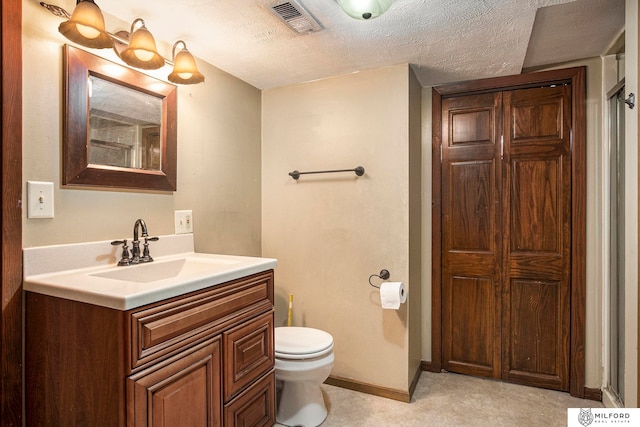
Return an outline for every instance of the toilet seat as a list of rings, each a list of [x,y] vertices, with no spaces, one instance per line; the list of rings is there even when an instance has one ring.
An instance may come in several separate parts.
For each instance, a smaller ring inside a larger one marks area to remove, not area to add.
[[[331,352],[333,348],[333,337],[327,332],[313,328],[303,327],[277,327],[275,330],[275,354],[276,358],[289,359],[310,359],[320,357]]]

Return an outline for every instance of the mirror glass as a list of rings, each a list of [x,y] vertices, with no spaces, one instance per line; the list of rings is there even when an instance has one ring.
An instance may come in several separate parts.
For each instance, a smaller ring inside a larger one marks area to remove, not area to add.
[[[89,88],[90,115],[89,120],[89,164],[160,171],[161,159],[160,141],[162,113],[162,100],[154,96],[102,79],[97,76],[89,76]]]
[[[82,186],[176,191],[177,133],[177,105],[176,86],[127,67],[112,62],[67,44],[64,51],[65,70],[65,117],[63,123],[63,168],[62,185],[67,186]]]

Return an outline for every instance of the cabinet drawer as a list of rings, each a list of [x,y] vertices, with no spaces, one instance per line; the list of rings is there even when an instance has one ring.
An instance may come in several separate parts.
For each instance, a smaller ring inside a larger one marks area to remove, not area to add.
[[[272,427],[275,423],[275,374],[273,370],[246,390],[224,408],[224,424],[226,427],[245,426],[264,427]]]
[[[132,372],[155,360],[174,354],[187,346],[201,341],[262,312],[271,311],[273,306],[273,271],[268,271],[183,296],[149,306],[130,312],[130,324],[129,329],[131,350],[128,369]]]
[[[224,372],[224,390],[225,402],[230,400],[248,385],[274,367],[274,323],[273,310],[223,333]]]

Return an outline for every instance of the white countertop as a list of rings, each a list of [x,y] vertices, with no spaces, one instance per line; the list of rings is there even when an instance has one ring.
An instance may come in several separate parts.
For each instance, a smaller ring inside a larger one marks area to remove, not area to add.
[[[277,260],[268,258],[196,253],[188,248],[193,245],[192,235],[161,236],[160,240],[150,245],[153,262],[134,266],[118,267],[115,262],[122,249],[111,246],[109,241],[35,248],[24,249],[24,290],[121,310],[127,310],[202,289],[246,276],[272,269],[277,265]],[[163,240],[165,245],[159,245]],[[171,248],[177,251],[172,253]]]

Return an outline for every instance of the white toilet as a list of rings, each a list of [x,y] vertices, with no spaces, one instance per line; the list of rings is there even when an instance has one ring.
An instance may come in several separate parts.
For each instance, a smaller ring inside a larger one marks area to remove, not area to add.
[[[275,332],[275,371],[276,379],[282,388],[279,400],[276,419],[277,423],[287,426],[317,427],[326,419],[327,411],[320,386],[328,377],[331,372],[334,362],[333,347],[333,337],[327,332],[312,328],[302,327],[276,327]]]

